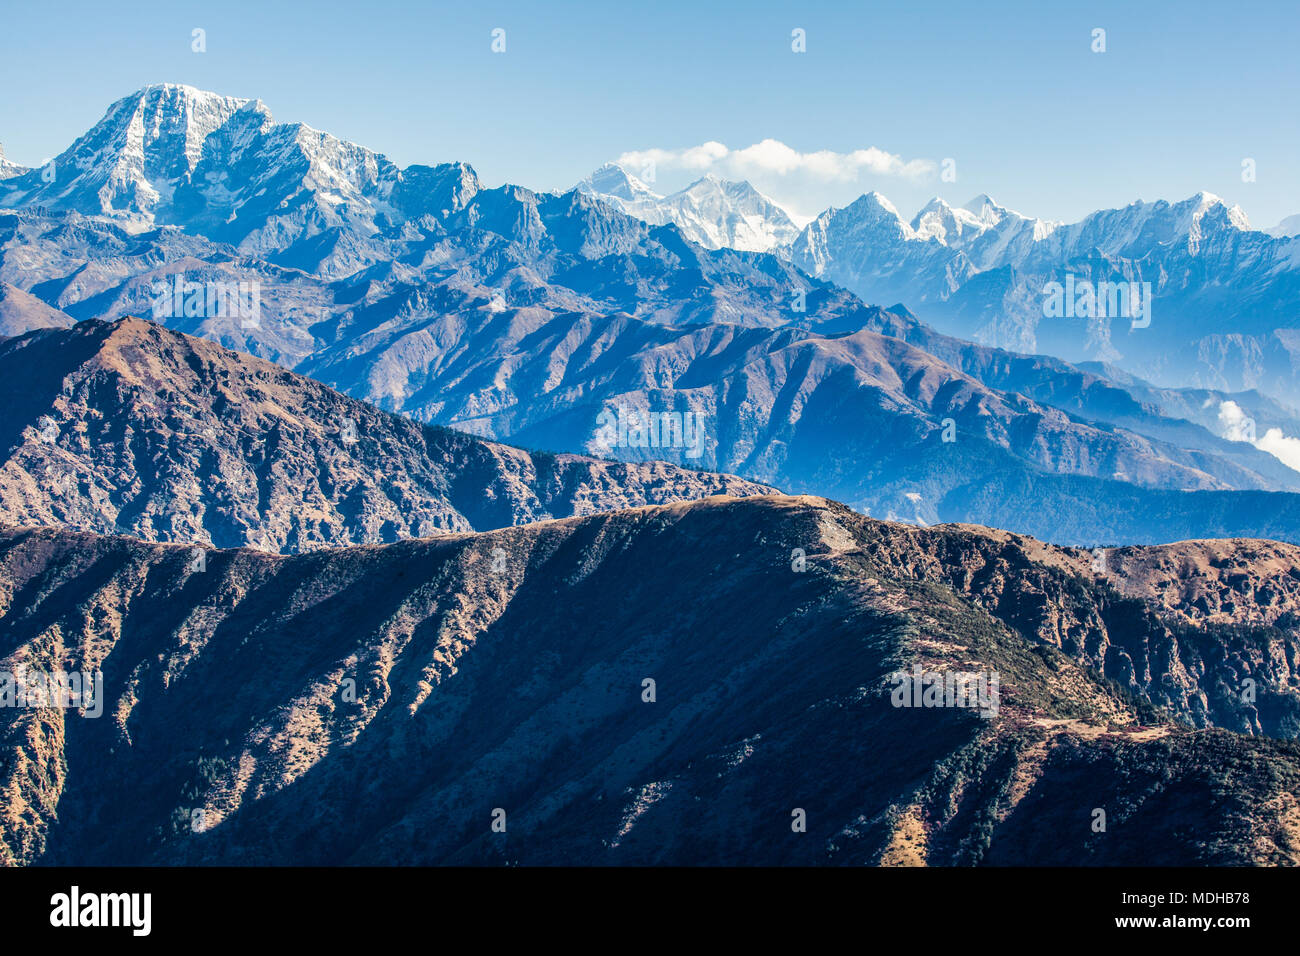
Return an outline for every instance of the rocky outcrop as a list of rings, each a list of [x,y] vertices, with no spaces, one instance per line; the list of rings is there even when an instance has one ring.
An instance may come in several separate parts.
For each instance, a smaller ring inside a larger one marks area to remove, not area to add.
[[[943,526],[929,530],[882,524],[866,550],[898,575],[941,584],[971,599],[1033,643],[1059,648],[1072,659],[1187,723],[1288,738],[1300,737],[1300,547],[1246,539],[1180,542],[1172,545],[1084,550],[1054,547],[1023,536],[972,526]]]

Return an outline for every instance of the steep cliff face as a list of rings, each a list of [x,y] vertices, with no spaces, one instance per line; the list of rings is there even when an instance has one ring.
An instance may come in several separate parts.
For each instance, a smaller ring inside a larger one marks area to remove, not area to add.
[[[623,464],[575,455],[532,453],[443,428],[423,426],[352,399],[277,366],[136,318],[111,323],[85,322],[65,330],[32,333],[0,345],[0,523],[66,526],[157,541],[195,542],[287,552],[456,531],[484,530],[536,520],[718,494],[755,494],[773,489],[729,476],[703,473],[659,463]]]
[[[1131,596],[1091,569],[1091,555],[983,529],[953,526],[924,530],[873,521],[823,499],[772,496],[669,504],[506,529],[292,556],[193,549],[54,529],[13,530],[0,535],[0,670],[102,672],[102,717],[53,706],[0,707],[0,852],[7,863],[1077,863],[1300,863],[1300,750],[1294,742],[1190,727],[1153,707],[1155,684],[1106,682],[1088,665],[1147,643],[1152,660],[1197,640],[1210,661],[1214,618],[1159,582],[1182,564],[1170,549],[1127,549]],[[897,673],[982,676],[988,707],[933,706],[900,691]],[[1276,569],[1254,588],[1260,624],[1296,636],[1284,618],[1295,592],[1282,590],[1288,552],[1277,550]],[[1206,573],[1196,587],[1223,600],[1230,584]],[[1234,558],[1273,545],[1216,543]],[[1093,828],[1097,808],[1108,816],[1104,833]],[[1295,695],[1280,677],[1269,694]],[[1265,611],[1260,589],[1280,595]]]

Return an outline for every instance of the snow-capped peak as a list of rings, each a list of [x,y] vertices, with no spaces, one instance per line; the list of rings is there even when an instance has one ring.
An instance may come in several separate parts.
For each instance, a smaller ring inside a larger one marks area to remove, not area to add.
[[[643,182],[617,164],[607,163],[596,170],[580,183],[578,187],[581,191],[602,196],[610,196],[627,201],[634,201],[647,198],[658,199],[663,198]]]
[[[737,184],[727,183],[710,173],[696,180],[679,192],[683,194],[691,194],[714,193],[725,191],[725,187]],[[750,184],[744,183],[745,187]]]
[[[1177,232],[1188,235],[1193,243],[1199,242],[1204,231],[1203,221],[1208,217],[1213,221],[1222,220],[1232,227],[1241,230],[1250,230],[1248,218],[1239,205],[1229,206],[1225,200],[1214,194],[1203,190],[1186,200],[1172,205],[1170,209],[1174,216]]]
[[[183,85],[157,83],[115,101],[97,124],[42,169],[4,179],[0,189],[0,207],[34,205],[112,218],[132,232],[168,223],[258,254],[286,248],[300,238],[346,223],[364,236],[375,233],[379,217],[400,221],[401,213],[388,201],[402,174],[381,155],[300,124],[276,124],[262,101],[220,95]]]
[[[169,204],[176,189],[186,181],[202,160],[209,138],[232,123],[236,116],[248,117],[241,127],[257,129],[270,125],[270,116],[260,102],[222,96],[182,85],[160,84],[143,88],[113,103],[98,122],[61,154],[42,166],[41,172],[29,171],[5,177],[9,190],[0,200],[6,206],[34,203],[121,219],[133,228],[150,225],[157,210]]]
[[[609,163],[578,184],[578,191],[595,196],[625,213],[654,225],[675,224],[686,237],[708,248],[731,248],[750,251],[767,251],[792,241],[799,231],[791,216],[777,204],[746,181],[732,182],[707,174],[679,191],[668,196],[659,196],[620,167]]]
[[[1202,190],[1192,199],[1198,203],[1197,214],[1203,216],[1218,207],[1222,207],[1225,211],[1227,221],[1233,226],[1246,231],[1251,229],[1247,216],[1238,204],[1229,205],[1224,199],[1216,195]]]
[[[772,206],[780,215],[785,212],[775,201],[758,190],[747,180],[733,181],[720,179],[712,174],[707,174],[669,198],[689,196],[699,199],[705,199],[709,197],[724,197],[730,202],[743,205],[747,204]]]
[[[979,233],[989,226],[978,216],[965,208],[955,209],[939,197],[934,197],[918,212],[910,225],[920,239],[935,239],[948,245],[954,240],[965,238],[970,232]]]
[[[987,225],[994,225],[1009,215],[1024,218],[1000,205],[986,194],[979,194],[961,207]]]
[[[247,108],[258,112],[270,123],[270,113],[261,102],[219,95],[184,85],[158,84],[144,88],[112,105],[104,118],[86,136],[96,139],[111,137],[117,141],[107,145],[117,146],[128,156],[137,155],[154,165],[172,168],[158,171],[174,175],[181,171],[173,167],[174,163],[183,163],[185,172],[192,171],[198,161],[207,137],[227,123],[235,114]]]
[[[23,174],[29,172],[28,168],[8,161],[4,153],[2,144],[0,147],[0,180],[12,178]]]
[[[900,220],[901,216],[896,208],[889,199],[879,192],[873,190],[860,196],[845,209],[854,210],[860,213],[870,213],[874,214],[883,213]]]

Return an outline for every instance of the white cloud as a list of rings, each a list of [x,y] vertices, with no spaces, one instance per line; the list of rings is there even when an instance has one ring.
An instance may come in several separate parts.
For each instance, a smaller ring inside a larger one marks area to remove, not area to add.
[[[1243,409],[1235,402],[1229,400],[1220,402],[1218,417],[1222,432],[1221,437],[1231,441],[1244,441],[1253,440],[1254,434],[1254,420],[1246,415]]]
[[[1236,403],[1230,400],[1221,402],[1218,415],[1223,438],[1233,441],[1248,441],[1255,447],[1272,455],[1288,467],[1300,473],[1300,438],[1288,436],[1279,428],[1269,428],[1262,437],[1257,437],[1255,421]]]
[[[617,160],[618,165],[634,170],[651,164],[664,169],[679,168],[698,172],[713,171],[732,179],[798,174],[827,182],[846,182],[855,180],[862,174],[899,177],[912,180],[922,180],[932,175],[938,167],[934,161],[922,159],[907,160],[874,147],[844,153],[827,150],[802,153],[775,139],[766,139],[745,148],[733,150],[716,141],[678,150],[650,149],[624,153]]]
[[[1271,428],[1255,443],[1256,447],[1273,455],[1293,470],[1300,472],[1300,438],[1286,436],[1279,428]]]

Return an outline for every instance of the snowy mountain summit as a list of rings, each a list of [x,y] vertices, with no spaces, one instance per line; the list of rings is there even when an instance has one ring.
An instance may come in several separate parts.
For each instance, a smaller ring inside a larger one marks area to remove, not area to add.
[[[182,85],[162,84],[147,87],[113,103],[98,123],[45,166],[6,178],[0,186],[0,209],[32,206],[112,219],[133,232],[170,224],[216,238],[253,252],[284,246],[286,237],[313,235],[332,227],[347,226],[369,234],[399,171],[380,155],[301,124],[277,124],[262,101],[228,97]]]
[[[211,94],[187,86],[153,85],[113,103],[101,120],[60,155],[40,168],[12,178],[0,204],[9,207],[31,204],[148,223],[171,203],[178,188],[185,185],[201,161],[209,138],[239,116],[243,128],[270,123],[270,117],[262,103]]]
[[[28,172],[27,168],[8,161],[4,153],[3,145],[0,145],[0,180],[8,179],[22,174]]]
[[[707,175],[672,195],[662,196],[617,164],[605,164],[577,185],[579,191],[600,199],[628,214],[653,225],[675,224],[687,238],[710,249],[731,248],[746,251],[768,251],[790,243],[800,231],[789,213],[746,181],[732,182]]]

